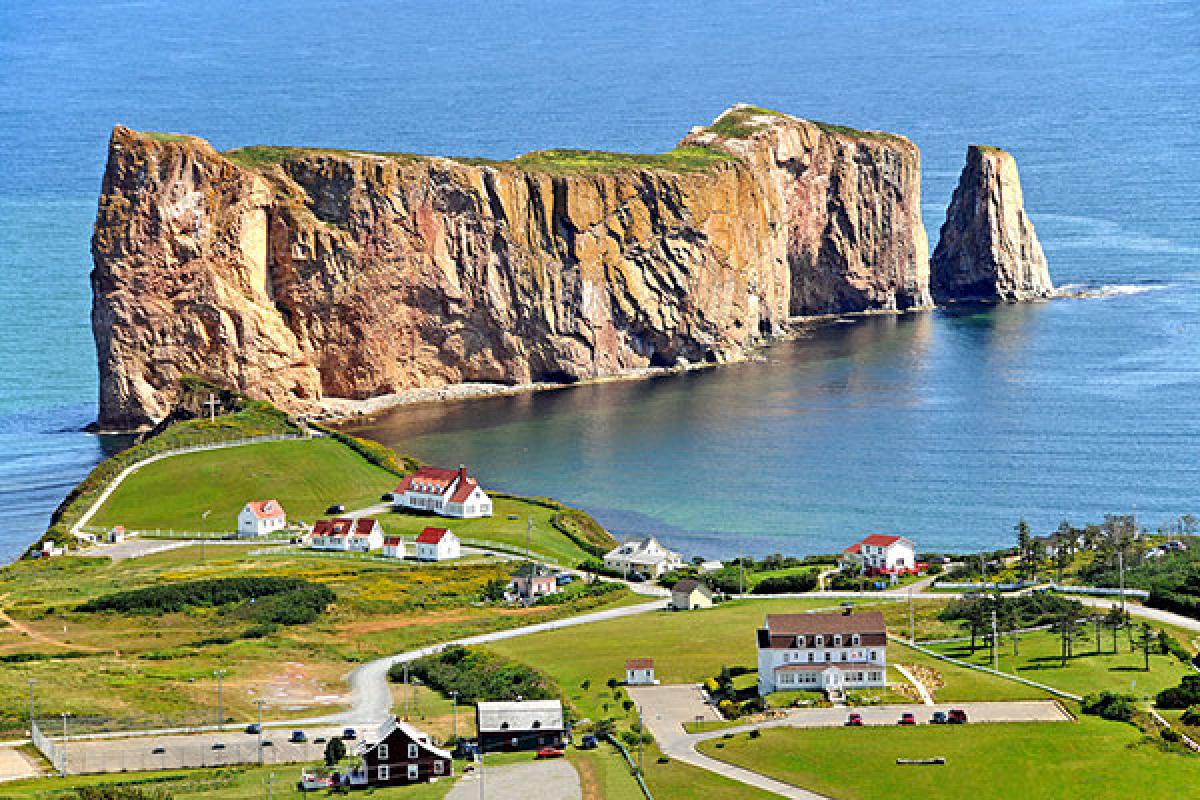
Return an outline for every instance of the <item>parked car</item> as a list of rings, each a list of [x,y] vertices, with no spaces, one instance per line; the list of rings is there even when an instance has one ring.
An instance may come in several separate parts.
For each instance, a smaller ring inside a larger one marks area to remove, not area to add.
[[[556,758],[565,756],[565,751],[559,748],[553,747],[544,747],[537,751],[536,759]]]
[[[568,573],[562,573],[555,576],[557,581],[558,585],[566,585],[571,583],[575,580],[574,576]]]
[[[381,502],[387,503],[391,503],[395,500],[392,493],[384,493],[380,498]]]
[[[947,724],[948,720],[946,712],[941,711],[935,711],[930,720],[930,724]]]
[[[164,747],[159,746],[152,749],[152,755],[162,755],[166,752]]]
[[[217,742],[212,745],[212,750],[222,750],[226,749],[226,745],[221,742]]]
[[[264,739],[262,742],[262,746],[265,747],[269,747],[273,746],[273,742],[272,741],[268,739]]]
[[[346,509],[344,505],[340,504],[334,504],[326,508],[325,513],[328,514],[340,514],[345,513]]]
[[[341,738],[345,740],[355,740],[357,737],[356,730],[353,728],[345,728],[342,734]]]
[[[917,724],[916,719],[914,714],[910,712],[903,712],[897,723],[902,726],[912,726]]]
[[[846,726],[863,726],[863,719],[861,713],[850,713],[846,722]]]
[[[252,723],[246,726],[245,731],[248,734],[258,734],[262,732],[262,727],[257,723]]]
[[[628,574],[628,580],[632,582],[644,582],[646,579],[644,575],[639,572],[635,571]]]
[[[289,742],[294,743],[303,743],[307,741],[307,737],[303,730],[293,730],[289,738]]]
[[[586,734],[581,738],[580,749],[595,749],[598,745],[598,741],[596,736],[591,734]]]
[[[948,722],[951,724],[966,724],[968,720],[966,711],[962,709],[953,709],[947,713]]]
[[[326,743],[326,737],[316,737],[313,741],[313,743],[318,745]]]

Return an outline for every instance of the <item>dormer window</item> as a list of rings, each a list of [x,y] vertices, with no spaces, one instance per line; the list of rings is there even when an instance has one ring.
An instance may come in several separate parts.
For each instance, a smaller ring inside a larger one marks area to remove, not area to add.
[[[841,646],[842,642],[842,635],[834,635],[833,642],[834,646]]]
[[[855,633],[852,637],[852,646],[859,646],[861,643],[861,636]]]
[[[541,727],[541,721],[539,720],[535,720],[532,725],[532,728],[537,729]]]
[[[817,635],[815,638],[815,646],[819,647],[824,645],[824,637],[821,635]]]

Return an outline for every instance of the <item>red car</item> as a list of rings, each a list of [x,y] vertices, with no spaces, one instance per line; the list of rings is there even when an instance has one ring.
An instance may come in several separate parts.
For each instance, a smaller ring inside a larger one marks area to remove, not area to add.
[[[565,751],[559,748],[553,747],[545,747],[537,751],[536,758],[541,759],[562,757],[565,756]]]
[[[949,724],[966,724],[968,720],[966,711],[962,709],[953,709],[948,712],[947,716]]]
[[[863,726],[863,719],[860,713],[851,713],[847,719],[846,726]]]
[[[912,726],[917,724],[914,714],[909,712],[904,712],[898,721],[898,724],[902,726]]]

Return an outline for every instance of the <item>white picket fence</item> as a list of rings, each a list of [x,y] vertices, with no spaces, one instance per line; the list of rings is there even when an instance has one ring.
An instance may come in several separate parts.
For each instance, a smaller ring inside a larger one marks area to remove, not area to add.
[[[66,761],[66,749],[60,746],[49,737],[44,734],[36,720],[31,720],[31,739],[34,745],[45,757],[58,772],[65,774],[67,766]]]

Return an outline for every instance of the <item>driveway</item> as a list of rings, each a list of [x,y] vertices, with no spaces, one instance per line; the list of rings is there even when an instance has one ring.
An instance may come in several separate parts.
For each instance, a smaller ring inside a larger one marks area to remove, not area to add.
[[[545,798],[549,800],[580,800],[582,793],[579,777],[575,769],[564,759],[543,761],[534,761],[491,768],[485,766],[482,776],[483,790],[478,787],[481,779],[478,769],[464,774],[446,796],[446,800],[473,800],[485,796],[491,800],[528,800],[532,798]]]
[[[42,764],[21,751],[15,746],[7,747],[0,747],[0,782],[9,781],[42,775]]]

